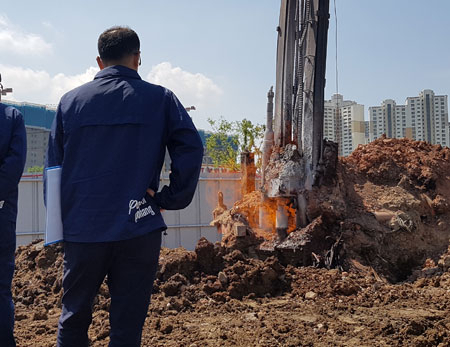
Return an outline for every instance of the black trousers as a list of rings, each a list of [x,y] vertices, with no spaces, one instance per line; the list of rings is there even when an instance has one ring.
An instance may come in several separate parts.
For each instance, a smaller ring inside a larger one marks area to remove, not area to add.
[[[14,258],[16,242],[15,223],[8,220],[3,220],[0,215],[0,346],[8,347],[12,347],[16,346],[13,334],[14,324],[14,307],[12,299],[11,287],[14,270]]]
[[[92,304],[101,284],[106,276],[111,298],[110,311],[110,347],[140,346],[143,325],[147,314],[153,283],[157,269],[161,243],[161,231],[155,231],[139,237],[122,241],[99,243],[86,243],[64,242],[64,266],[62,311],[58,326],[57,345],[61,347],[75,346],[80,347],[88,346],[88,329],[92,319]]]

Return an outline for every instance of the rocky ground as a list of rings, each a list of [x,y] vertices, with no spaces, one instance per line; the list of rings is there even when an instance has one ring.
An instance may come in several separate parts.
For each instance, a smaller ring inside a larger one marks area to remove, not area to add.
[[[195,251],[163,249],[151,304],[143,333],[142,346],[450,346],[450,150],[420,142],[382,138],[366,146],[361,146],[349,157],[339,161],[334,183],[312,193],[319,204],[309,208],[310,226],[291,232],[284,244],[275,244],[272,252],[261,251],[262,238],[255,225],[256,194],[245,197],[222,216],[222,221],[237,221],[246,226],[247,237],[241,238],[225,235],[222,244],[212,244],[204,239],[200,240]],[[42,243],[18,247],[13,291],[16,305],[16,333],[18,346],[54,346],[61,295],[62,248],[58,245],[43,248]],[[93,346],[108,346],[108,287],[103,284],[94,306],[94,319],[89,334]],[[315,235],[320,235],[321,242],[314,242]]]

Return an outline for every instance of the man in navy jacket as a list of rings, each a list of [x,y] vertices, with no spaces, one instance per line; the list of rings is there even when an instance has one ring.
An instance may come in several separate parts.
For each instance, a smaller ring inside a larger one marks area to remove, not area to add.
[[[24,169],[26,157],[26,133],[23,118],[19,111],[12,107],[0,103],[0,346],[16,346],[13,335],[14,321],[14,309],[11,292],[11,286],[14,270],[14,257],[16,242],[16,236],[15,232],[16,226],[18,194],[18,184]]]
[[[97,62],[101,70],[92,81],[67,93],[61,98],[51,132],[46,167],[61,166],[61,201],[65,258],[64,267],[62,310],[58,330],[58,346],[88,346],[88,328],[91,321],[93,301],[103,280],[107,276],[111,298],[110,313],[110,346],[139,346],[158,262],[162,231],[166,229],[160,210],[182,209],[190,203],[197,185],[203,153],[203,145],[190,117],[173,93],[163,87],[143,81],[137,72],[140,61],[140,43],[137,34],[129,28],[113,27],[100,35],[98,42],[99,55]],[[167,148],[171,158],[170,184],[158,192],[161,170]]]

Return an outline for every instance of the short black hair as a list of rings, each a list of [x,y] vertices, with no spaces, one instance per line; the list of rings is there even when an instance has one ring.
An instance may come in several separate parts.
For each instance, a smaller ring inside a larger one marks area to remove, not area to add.
[[[115,26],[106,30],[99,36],[98,43],[98,51],[100,58],[104,61],[117,61],[129,55],[138,53],[140,49],[140,41],[138,36],[135,31],[134,31],[128,27]]]

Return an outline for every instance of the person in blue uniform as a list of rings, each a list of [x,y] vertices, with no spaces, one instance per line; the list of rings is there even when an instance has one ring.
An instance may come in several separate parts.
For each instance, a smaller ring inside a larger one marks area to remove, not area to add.
[[[62,310],[58,327],[57,346],[88,346],[88,329],[91,322],[93,301],[102,282],[106,276],[111,298],[110,311],[110,346],[139,346],[158,263],[162,231],[167,228],[160,211],[184,208],[190,203],[195,192],[201,167],[203,147],[200,137],[185,109],[173,93],[164,87],[143,81],[137,72],[141,61],[139,38],[134,31],[126,27],[112,27],[99,36],[97,62],[101,70],[93,80],[65,94],[60,100],[50,135],[46,167],[61,166],[61,204],[64,245],[64,268]],[[171,158],[170,183],[159,191],[160,174],[167,148]]]
[[[23,118],[20,112],[14,108],[0,103],[0,345],[6,347],[15,346],[15,342],[13,334],[14,324],[14,307],[12,299],[11,287],[14,270],[14,256],[16,244],[16,226],[18,195],[18,184],[23,172],[26,158],[26,133]]]

